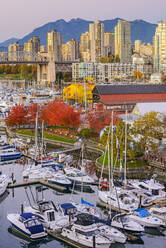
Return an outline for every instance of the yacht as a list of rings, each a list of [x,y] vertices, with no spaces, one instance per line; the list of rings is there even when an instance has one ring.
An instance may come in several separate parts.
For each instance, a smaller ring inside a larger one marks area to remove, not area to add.
[[[3,175],[0,171],[0,196],[4,194],[7,188],[9,182],[9,178],[4,174]]]
[[[94,183],[94,179],[91,178],[91,177],[77,169],[70,167],[66,167],[68,168],[64,168],[64,173],[65,171],[66,177],[73,183],[82,185],[80,184],[92,184]]]
[[[17,149],[13,148],[9,148],[9,149],[0,150],[0,161],[6,161],[10,160],[17,159],[21,158],[21,154],[20,153]]]
[[[164,224],[164,222],[156,217],[151,215],[149,211],[147,209],[141,208],[139,208],[133,211],[133,212],[128,214],[129,219],[130,219],[140,224],[145,227],[156,227],[163,226]]]
[[[131,181],[128,183],[134,187],[134,188],[139,190],[144,193],[148,193],[152,196],[153,196],[154,199],[161,199],[166,198],[166,194],[164,185],[163,185],[156,180],[157,175],[153,175],[151,179],[149,180],[138,181],[138,180]]]
[[[37,201],[37,206],[30,207],[32,206],[25,207],[25,211],[30,211],[34,214],[38,216],[38,217],[45,227],[50,229],[55,230],[66,226],[69,225],[69,216],[65,216],[65,215],[62,209],[59,205],[53,205],[55,204],[51,201],[39,201],[38,203]]]
[[[139,204],[139,201],[137,197],[133,194],[127,190],[124,190],[120,188],[114,188],[110,191],[104,191],[100,190],[98,191],[98,195],[100,199],[101,200],[106,203],[118,209],[120,208],[121,210],[130,211],[131,211],[138,208]]]
[[[138,232],[139,233],[144,231],[144,227],[140,224],[132,220],[127,216],[129,215],[123,214],[118,214],[114,216],[111,221],[111,226],[121,229],[128,231],[134,232]]]
[[[66,174],[65,176],[62,172],[55,172],[52,176],[52,177],[48,179],[48,182],[53,184],[57,184],[56,185],[64,187],[69,188],[72,184],[70,180],[66,178]]]
[[[80,218],[82,219],[77,219],[77,221],[73,224],[66,227],[62,228],[62,232],[61,235],[68,238],[69,239],[87,247],[94,247],[94,236],[95,238],[95,247],[98,248],[109,248],[113,240],[102,235],[100,231],[98,230],[98,226],[92,221],[86,220],[88,219]]]
[[[26,237],[31,239],[33,240],[42,238],[47,236],[47,233],[46,233],[44,228],[39,219],[37,216],[33,214],[28,212],[29,213],[17,214],[9,214],[8,213],[7,218],[12,225],[18,232]]]
[[[152,215],[156,217],[161,220],[166,224],[166,207],[162,207],[157,205],[158,206],[152,207],[151,207],[149,211],[151,214]]]

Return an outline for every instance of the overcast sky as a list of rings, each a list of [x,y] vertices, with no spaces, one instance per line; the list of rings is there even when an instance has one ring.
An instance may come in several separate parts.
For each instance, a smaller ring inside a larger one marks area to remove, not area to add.
[[[166,21],[166,0],[98,0],[0,0],[0,42],[12,37],[21,38],[26,34],[27,34],[37,27],[38,27],[51,21],[55,21],[59,19],[64,19],[68,21],[73,18],[80,18],[90,20],[97,20],[112,19],[118,17],[128,20],[143,19],[150,22],[155,23],[160,20]]]

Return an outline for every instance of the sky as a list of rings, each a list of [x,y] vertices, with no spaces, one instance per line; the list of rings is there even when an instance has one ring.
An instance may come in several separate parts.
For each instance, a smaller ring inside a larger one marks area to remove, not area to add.
[[[68,21],[73,18],[80,18],[88,20],[99,20],[112,19],[118,17],[131,21],[132,20],[143,19],[152,23],[156,23],[160,20],[166,21],[166,1],[164,0],[96,0],[0,0],[0,42],[1,42],[13,37],[20,38],[33,31],[34,29],[47,23],[61,19]]]

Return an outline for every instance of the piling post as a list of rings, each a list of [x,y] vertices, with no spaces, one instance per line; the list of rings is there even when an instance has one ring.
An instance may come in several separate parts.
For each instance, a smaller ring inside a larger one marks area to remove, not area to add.
[[[24,206],[25,205],[21,204],[21,214],[25,213],[24,212]]]
[[[93,248],[96,248],[96,238],[97,237],[93,236]]]
[[[14,183],[14,173],[12,171],[11,175],[12,183]]]

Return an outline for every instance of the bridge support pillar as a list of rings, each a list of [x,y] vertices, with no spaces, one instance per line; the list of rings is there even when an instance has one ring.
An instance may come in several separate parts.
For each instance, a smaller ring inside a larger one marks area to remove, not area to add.
[[[48,86],[54,82],[55,82],[56,78],[56,73],[55,62],[50,62],[47,64],[38,64],[37,67],[37,81],[38,85],[44,86]]]

